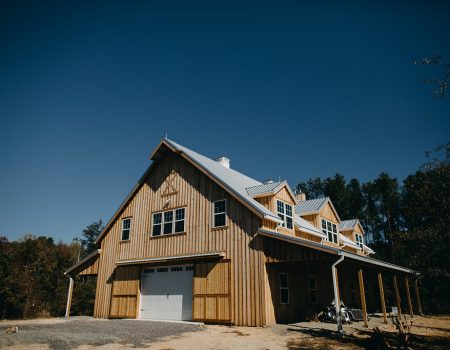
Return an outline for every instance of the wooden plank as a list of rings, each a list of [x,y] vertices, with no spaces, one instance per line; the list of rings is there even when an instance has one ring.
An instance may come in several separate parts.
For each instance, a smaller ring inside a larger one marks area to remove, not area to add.
[[[419,290],[418,282],[418,278],[415,278],[414,282],[415,286],[415,291],[416,301],[418,309],[419,314],[423,316],[421,304]]]
[[[408,306],[410,315],[411,317],[415,316],[413,314],[413,310],[411,298],[409,286],[409,282],[407,276],[408,275],[404,275],[404,282],[407,299]]]
[[[361,302],[362,314],[363,312],[364,327],[368,327],[367,311],[366,304],[365,292],[364,287],[363,272],[361,268],[359,269],[358,270],[358,277],[360,293]]]
[[[401,306],[401,301],[398,286],[397,281],[397,277],[395,274],[393,277],[393,284],[395,297],[396,303],[398,310],[398,315],[400,319],[402,315]]]
[[[387,317],[385,301],[384,289],[383,284],[382,274],[380,271],[378,274],[378,283],[380,298],[380,303],[383,314],[383,321],[386,325],[387,323]]]

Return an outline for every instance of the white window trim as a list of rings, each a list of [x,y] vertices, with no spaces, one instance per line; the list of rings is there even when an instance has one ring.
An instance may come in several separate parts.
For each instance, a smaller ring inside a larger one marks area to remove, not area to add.
[[[284,272],[280,272],[279,275],[279,286],[280,304],[282,305],[286,305],[290,304],[290,300],[289,285],[289,278],[288,273]],[[282,302],[281,291],[283,290],[287,290],[287,302]],[[287,287],[282,287],[281,284],[281,277],[282,275],[286,275]]]
[[[283,224],[282,222],[281,226],[287,229],[292,230],[294,229],[294,219],[293,221],[294,210],[293,205],[290,204],[283,201],[279,199],[277,199],[276,202],[276,209],[277,215],[281,218],[280,216],[282,216]],[[279,212],[278,209],[278,202],[282,203],[283,207],[283,213]],[[292,227],[290,228],[287,227],[287,219],[285,218],[290,218]],[[287,215],[287,206],[290,206],[291,208],[291,215]]]
[[[163,211],[154,212],[152,213],[151,226],[151,233],[150,233],[152,237],[156,237],[167,236],[175,234],[181,234],[186,232],[186,226],[187,208],[185,207],[178,207],[180,208],[176,208]],[[168,212],[172,212],[172,232],[164,234],[164,214]],[[156,214],[161,214],[161,222],[156,225],[161,225],[161,231],[159,235],[154,235],[153,233],[153,229],[155,225],[154,220],[155,215],[158,215]],[[184,230],[179,232],[175,232],[175,230],[176,222],[180,222],[178,221],[184,221]],[[184,219],[182,220],[176,220],[176,211],[180,209],[184,209]]]
[[[125,242],[130,240],[131,236],[131,231],[132,219],[131,217],[127,217],[122,219],[122,228],[121,232],[120,241],[124,241]],[[128,229],[125,229],[124,228],[124,224],[126,220],[129,220],[130,224]],[[125,230],[129,231],[128,232],[128,239],[123,239],[123,234]]]
[[[332,243],[339,244],[340,240],[339,239],[339,229],[338,224],[334,223],[331,221],[321,217],[321,225],[320,227],[325,237],[325,240]],[[332,230],[330,231],[328,229],[328,224],[329,222],[332,228],[334,224],[336,228],[336,232],[335,234]],[[333,240],[330,241],[329,238],[328,233],[331,232],[332,238],[336,238],[336,242]],[[322,222],[325,221],[326,230],[325,228],[326,233],[323,232],[324,228],[322,226]]]
[[[362,249],[364,244],[363,235],[359,233],[355,233],[355,241],[358,246]],[[358,237],[360,237],[360,240],[358,240]]]
[[[210,226],[213,228],[217,228],[226,227],[228,224],[228,200],[226,199],[222,199],[214,201],[213,201],[212,205],[211,216],[212,225]],[[224,224],[225,225],[215,226],[215,215],[225,214],[225,220]],[[215,213],[215,203],[223,201],[225,202],[225,212]]]

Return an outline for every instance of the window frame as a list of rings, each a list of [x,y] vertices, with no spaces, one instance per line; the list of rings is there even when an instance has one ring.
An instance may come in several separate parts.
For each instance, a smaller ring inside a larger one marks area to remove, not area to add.
[[[125,242],[130,241],[131,235],[131,231],[132,217],[127,217],[122,219],[122,226],[120,240],[121,242]],[[129,226],[126,230],[124,227],[125,221],[129,221]],[[124,232],[127,231],[128,233],[128,238],[126,239],[122,238],[124,237]]]
[[[214,201],[213,200],[212,207],[211,216],[212,223],[211,227],[214,228],[222,228],[227,227],[228,221],[228,200],[226,199],[222,199]],[[215,207],[217,202],[224,202],[224,211],[223,211],[216,213],[215,211]],[[219,215],[224,215],[224,223],[225,224],[216,226],[216,216],[218,216]]]
[[[286,272],[279,272],[279,293],[280,297],[279,301],[280,305],[289,305],[290,303],[289,283],[289,274]],[[286,290],[287,292],[287,302],[283,302],[283,297],[282,290]],[[286,286],[282,286],[281,277],[283,275],[287,276],[286,277]]]
[[[363,239],[363,235],[359,233],[355,233],[355,241],[359,248],[363,249],[364,242]]]
[[[337,224],[333,223],[333,222],[321,217],[321,230],[326,240],[327,241],[332,243],[339,244],[339,232]]]
[[[281,226],[287,229],[292,230],[294,229],[293,212],[293,206],[279,199],[277,199],[276,205],[277,213],[278,217],[284,221],[281,225]],[[290,215],[287,214],[288,210],[288,206],[290,209]],[[288,219],[290,219],[290,223],[288,223]],[[280,211],[280,208],[282,208],[282,211]]]
[[[186,207],[180,207],[161,211],[153,212],[151,216],[151,228],[150,237],[156,237],[169,236],[175,234],[181,234],[186,232]],[[178,232],[176,231],[176,227],[178,222],[183,222],[183,230]],[[181,210],[183,211],[183,219],[177,219],[176,212]],[[171,224],[171,232],[165,233],[165,226]],[[171,213],[171,220],[166,221],[166,214]],[[159,226],[159,234],[155,234],[155,226]],[[155,219],[156,215],[160,217],[159,222],[155,224]]]
[[[314,276],[308,276],[308,299],[310,304],[316,304],[318,303],[317,290],[318,290],[317,285],[317,278]],[[315,300],[312,300],[311,296],[313,291],[314,292],[315,298]],[[314,282],[314,288],[311,288],[311,280],[315,281]]]

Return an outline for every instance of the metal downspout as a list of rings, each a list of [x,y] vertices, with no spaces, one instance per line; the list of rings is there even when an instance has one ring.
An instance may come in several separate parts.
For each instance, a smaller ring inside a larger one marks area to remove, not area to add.
[[[345,256],[341,254],[338,254],[342,256],[332,265],[333,286],[334,292],[335,307],[336,315],[337,327],[337,331],[342,334],[343,333],[342,322],[340,306],[340,299],[338,296],[338,287],[336,278],[337,270],[337,265],[341,263],[345,258]]]
[[[66,308],[66,312],[65,317],[68,318],[70,317],[70,313],[72,298],[74,281],[72,277],[68,276],[69,278],[69,284],[67,300]]]

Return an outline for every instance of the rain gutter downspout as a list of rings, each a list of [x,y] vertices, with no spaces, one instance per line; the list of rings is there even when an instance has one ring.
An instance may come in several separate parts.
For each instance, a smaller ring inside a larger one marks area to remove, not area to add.
[[[69,279],[69,284],[67,300],[66,308],[66,312],[65,317],[68,318],[70,317],[70,312],[72,300],[73,289],[74,281],[72,277],[68,275]]]
[[[336,276],[337,272],[337,265],[341,263],[345,258],[345,256],[341,253],[339,253],[340,257],[332,266],[333,287],[334,291],[335,308],[336,313],[337,329],[338,333],[343,334],[342,321],[340,306],[340,299],[338,296],[338,288]]]

